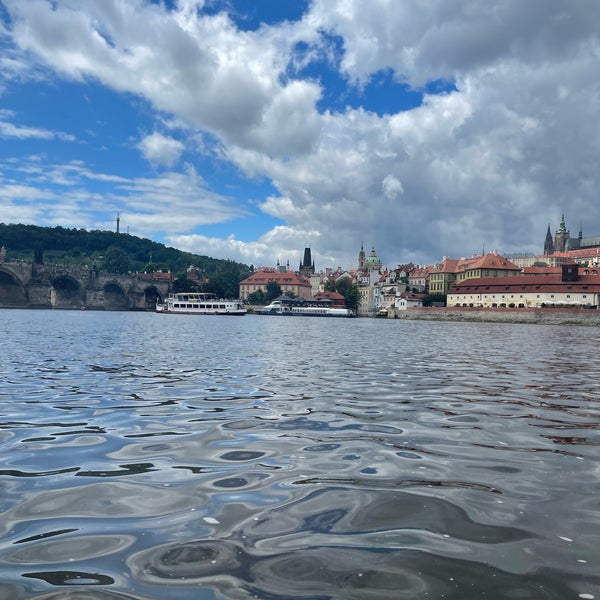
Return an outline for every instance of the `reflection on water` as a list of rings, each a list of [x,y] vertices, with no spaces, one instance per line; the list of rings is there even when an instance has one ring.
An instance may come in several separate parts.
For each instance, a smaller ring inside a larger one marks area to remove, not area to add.
[[[595,350],[597,334],[595,328],[360,320],[189,317],[120,313],[0,311],[0,447],[0,599],[154,600],[163,599],[395,599],[440,598],[539,599],[600,598],[599,416],[600,361]]]

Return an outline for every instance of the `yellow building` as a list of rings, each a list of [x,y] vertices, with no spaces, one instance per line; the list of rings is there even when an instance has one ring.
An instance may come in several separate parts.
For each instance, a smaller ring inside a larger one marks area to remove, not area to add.
[[[496,278],[514,276],[520,273],[522,269],[494,251],[483,256],[479,256],[468,259],[451,259],[445,258],[443,262],[433,267],[430,273],[429,286],[429,294],[447,294],[452,287],[456,284],[469,279],[488,277]]]

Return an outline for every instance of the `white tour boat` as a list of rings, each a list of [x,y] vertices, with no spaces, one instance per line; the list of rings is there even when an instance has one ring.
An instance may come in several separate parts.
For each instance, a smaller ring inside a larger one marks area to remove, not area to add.
[[[237,300],[216,299],[215,294],[188,292],[174,293],[168,295],[164,302],[157,302],[156,309],[157,313],[180,314],[228,315],[245,315],[247,311],[243,304]]]
[[[313,299],[309,300],[299,299],[293,299],[287,300],[275,299],[268,305],[256,312],[262,315],[294,316],[321,317],[354,317],[355,314],[353,310],[345,308],[331,306],[331,301],[327,299]]]

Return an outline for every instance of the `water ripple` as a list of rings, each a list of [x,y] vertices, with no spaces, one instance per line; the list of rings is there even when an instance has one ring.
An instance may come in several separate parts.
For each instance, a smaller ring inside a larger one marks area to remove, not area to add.
[[[600,598],[598,498],[600,446],[600,360],[596,329],[482,324],[356,320],[232,319],[164,319],[152,314],[12,311],[0,324],[3,360],[0,364],[0,536],[0,598],[20,600],[148,600],[169,599],[364,600],[431,598],[546,599]]]

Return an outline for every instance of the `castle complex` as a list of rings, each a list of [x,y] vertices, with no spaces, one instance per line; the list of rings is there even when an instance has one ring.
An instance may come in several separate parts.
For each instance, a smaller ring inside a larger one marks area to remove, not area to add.
[[[555,233],[553,240],[549,224],[544,243],[544,256],[550,256],[556,253],[561,253],[568,252],[572,250],[576,250],[600,247],[600,236],[597,236],[584,238],[581,225],[577,238],[571,238],[570,233],[566,226],[563,213],[559,228]]]

